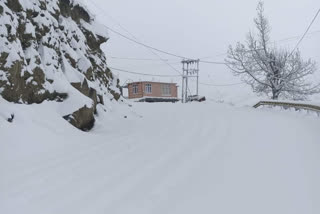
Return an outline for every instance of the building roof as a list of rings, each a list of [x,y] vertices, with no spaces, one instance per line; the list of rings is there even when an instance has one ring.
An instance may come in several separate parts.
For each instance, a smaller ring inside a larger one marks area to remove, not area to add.
[[[138,81],[134,82],[131,82],[126,85],[141,83],[157,83],[168,84],[172,84],[177,85],[177,83],[164,82],[154,81]]]

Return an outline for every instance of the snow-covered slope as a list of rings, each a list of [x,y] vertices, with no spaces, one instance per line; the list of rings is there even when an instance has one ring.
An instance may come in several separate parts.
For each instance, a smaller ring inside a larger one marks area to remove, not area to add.
[[[99,46],[108,40],[108,36],[106,28],[95,21],[94,17],[79,0],[0,0],[0,95],[5,99],[11,102],[32,104],[33,103],[40,103],[46,100],[55,100],[60,102],[67,99],[63,116],[78,128],[85,129],[84,125],[79,124],[79,120],[86,120],[88,124],[94,120],[92,115],[96,110],[96,105],[110,99],[119,99],[118,79],[114,78],[106,63],[106,58]],[[79,114],[73,113],[82,108]],[[84,119],[84,114],[91,116]]]
[[[84,133],[67,125],[66,121],[55,115],[56,103],[46,102],[40,105],[13,105],[9,103],[1,106],[0,112],[8,112],[0,117],[1,136],[0,145],[0,213],[24,214],[80,214],[119,213],[124,214],[177,213],[264,214],[320,214],[320,155],[320,119],[312,115],[304,115],[291,112],[277,112],[270,110],[254,110],[250,108],[236,108],[222,104],[207,103],[177,104],[135,104],[132,112],[124,112],[117,103],[117,108],[112,108],[115,102],[107,103],[111,108],[97,118],[96,127],[89,133]],[[5,120],[13,110],[16,115],[12,124]],[[43,119],[43,115],[52,115],[47,119]]]

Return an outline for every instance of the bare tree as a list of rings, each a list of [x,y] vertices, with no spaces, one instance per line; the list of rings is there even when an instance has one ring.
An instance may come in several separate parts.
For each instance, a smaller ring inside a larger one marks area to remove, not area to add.
[[[234,48],[230,45],[228,52],[226,63],[235,75],[239,75],[245,82],[251,86],[254,92],[267,94],[269,96],[273,99],[278,99],[280,96],[287,99],[302,100],[307,98],[307,96],[320,92],[319,85],[314,85],[307,81],[308,76],[314,73],[317,69],[315,61],[309,60],[305,61],[302,59],[299,49],[293,52],[283,49],[278,49],[270,41],[270,33],[271,29],[268,21],[264,14],[264,6],[263,2],[259,2],[257,9],[257,16],[254,20],[255,26],[257,30],[257,35],[249,31],[245,44],[238,42]]]

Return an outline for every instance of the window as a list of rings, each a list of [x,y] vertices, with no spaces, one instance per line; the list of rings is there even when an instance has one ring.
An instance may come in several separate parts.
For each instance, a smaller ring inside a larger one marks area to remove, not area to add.
[[[150,94],[152,93],[152,85],[150,84],[145,84],[145,93]]]
[[[138,92],[138,85],[137,84],[133,84],[132,87],[132,92],[133,94],[137,94]]]
[[[165,96],[171,96],[171,88],[170,84],[163,84],[161,88],[162,92],[162,95]]]

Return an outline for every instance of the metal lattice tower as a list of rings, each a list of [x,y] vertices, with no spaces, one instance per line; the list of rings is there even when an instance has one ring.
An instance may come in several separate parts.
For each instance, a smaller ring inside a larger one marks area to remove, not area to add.
[[[186,60],[182,60],[182,84],[182,95],[181,93],[182,99],[181,98],[182,103],[184,103],[188,102],[189,99],[187,98],[190,96],[198,96],[199,90],[199,64],[200,60],[194,60],[188,59]],[[190,93],[192,93],[189,88],[189,78],[196,78],[196,94],[194,95]],[[189,92],[190,94],[187,93]]]

